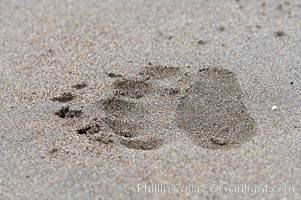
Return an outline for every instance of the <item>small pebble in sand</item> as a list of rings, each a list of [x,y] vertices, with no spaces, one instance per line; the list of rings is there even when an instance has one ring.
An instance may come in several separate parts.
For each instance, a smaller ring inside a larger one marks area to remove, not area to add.
[[[220,31],[221,32],[225,30],[225,27],[223,26],[219,26],[218,28],[217,26],[217,31]]]
[[[282,37],[286,35],[287,34],[283,31],[278,31],[276,32],[275,33],[275,37]]]
[[[272,106],[272,110],[274,111],[280,109],[276,106]]]
[[[203,40],[199,40],[197,43],[201,45],[203,45],[207,43],[207,41]]]

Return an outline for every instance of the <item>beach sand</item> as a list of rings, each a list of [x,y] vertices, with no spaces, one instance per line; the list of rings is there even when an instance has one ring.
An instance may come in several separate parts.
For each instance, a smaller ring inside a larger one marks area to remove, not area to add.
[[[300,84],[301,68],[301,3],[297,0],[278,1],[232,0],[218,1],[172,0],[162,1],[116,0],[102,1],[33,1],[2,0],[0,4],[0,185],[0,199],[254,199],[301,199],[301,88]]]

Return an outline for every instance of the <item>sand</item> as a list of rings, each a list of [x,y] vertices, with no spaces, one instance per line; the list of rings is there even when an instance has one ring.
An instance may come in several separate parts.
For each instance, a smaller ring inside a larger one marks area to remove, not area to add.
[[[0,199],[253,199],[301,199],[301,134],[301,89],[300,84],[301,42],[301,4],[298,0],[276,1],[234,0],[216,1],[140,1],[136,0],[126,1],[31,1],[4,0],[0,5],[0,135]]]

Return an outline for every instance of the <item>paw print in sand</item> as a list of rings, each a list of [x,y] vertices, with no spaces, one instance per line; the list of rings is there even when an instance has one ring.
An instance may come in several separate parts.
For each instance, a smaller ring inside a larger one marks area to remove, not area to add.
[[[180,68],[159,66],[147,66],[135,79],[119,78],[112,84],[113,96],[106,99],[102,100],[102,107],[107,115],[103,120],[107,125],[118,137],[121,145],[131,149],[148,150],[158,149],[163,145],[171,141],[172,130],[179,130],[188,136],[192,140],[194,144],[211,149],[221,149],[235,147],[247,141],[255,135],[255,122],[248,114],[242,100],[242,93],[236,78],[234,74],[228,70],[215,68],[198,70],[200,71],[195,74],[184,73]]]

